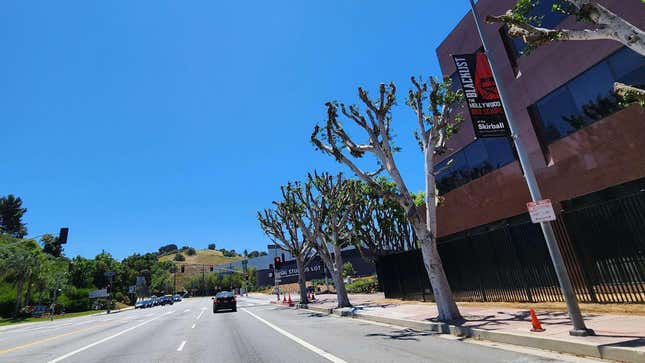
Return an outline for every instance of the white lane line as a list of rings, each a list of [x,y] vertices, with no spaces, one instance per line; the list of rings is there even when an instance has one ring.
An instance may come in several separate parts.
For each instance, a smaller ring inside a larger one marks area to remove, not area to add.
[[[177,347],[177,351],[182,351],[184,347],[184,346],[186,343],[186,341],[182,341],[178,348]]]
[[[192,329],[194,329],[196,325],[197,324],[193,324],[191,328]]]
[[[184,310],[184,313],[191,311],[189,310],[191,309],[188,309]]]
[[[203,314],[205,310],[202,310],[200,314],[197,316],[196,320],[199,320],[200,318]]]
[[[267,325],[281,334],[301,345],[306,348],[327,359],[335,363],[347,363],[347,362],[301,339],[280,328],[246,309],[245,307],[240,309],[245,312]]]
[[[173,313],[175,311],[170,311],[161,315],[143,322],[112,335],[90,344],[68,353],[52,360],[47,363],[55,363],[63,360],[81,352],[97,345],[103,343],[121,335],[149,323],[162,317],[169,314]]]

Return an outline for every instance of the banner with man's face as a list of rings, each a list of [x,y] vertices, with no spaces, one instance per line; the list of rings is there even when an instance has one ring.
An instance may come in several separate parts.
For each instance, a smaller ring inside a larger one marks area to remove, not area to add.
[[[463,55],[453,55],[454,60],[462,87],[468,106],[476,136],[477,138],[498,137],[510,136],[510,131],[495,82],[485,53],[479,53]]]

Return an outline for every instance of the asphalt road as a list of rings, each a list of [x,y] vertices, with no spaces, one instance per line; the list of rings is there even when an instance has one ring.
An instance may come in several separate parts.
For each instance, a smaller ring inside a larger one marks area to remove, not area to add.
[[[83,317],[5,327],[0,329],[0,362],[313,362],[522,362],[583,361],[577,358],[552,354],[537,355],[466,342],[440,336],[356,320],[325,316],[301,310],[284,309],[270,304],[266,301],[252,298],[238,298],[238,312],[220,312],[213,315],[210,298],[193,298],[168,306]]]

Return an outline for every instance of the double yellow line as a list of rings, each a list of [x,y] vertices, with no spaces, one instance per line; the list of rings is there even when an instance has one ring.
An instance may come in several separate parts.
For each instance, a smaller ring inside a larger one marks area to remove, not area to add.
[[[66,333],[49,337],[21,345],[2,350],[0,350],[0,355],[27,348],[61,338],[82,332],[93,329],[107,326],[112,325],[117,322],[124,320],[120,319],[118,320],[112,321],[108,323],[94,325],[85,328],[79,329]]]

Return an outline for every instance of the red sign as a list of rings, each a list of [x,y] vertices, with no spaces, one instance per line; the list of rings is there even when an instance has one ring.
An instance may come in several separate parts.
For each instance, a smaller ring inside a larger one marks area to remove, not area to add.
[[[528,202],[527,206],[531,219],[533,223],[538,223],[552,221],[556,220],[556,218],[550,199],[545,199],[540,201],[532,202]]]

